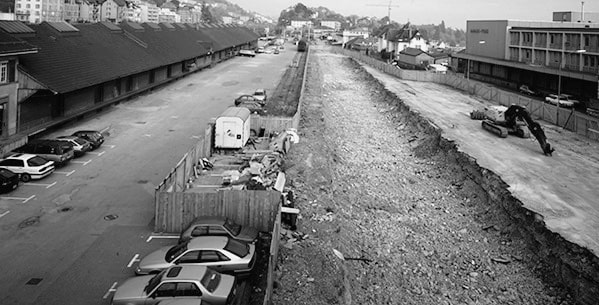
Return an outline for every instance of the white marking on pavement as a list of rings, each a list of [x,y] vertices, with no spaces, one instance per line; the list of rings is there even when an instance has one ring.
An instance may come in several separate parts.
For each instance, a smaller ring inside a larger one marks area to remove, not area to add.
[[[172,119],[176,119],[179,117],[177,116],[171,116]]]
[[[80,164],[84,164],[82,165],[84,166],[91,162],[93,160],[89,159],[91,160],[83,161],[71,161],[71,162]]]
[[[114,282],[113,284],[103,297],[103,299],[107,299],[110,294],[111,293],[116,291],[116,286],[118,282]]]
[[[47,187],[46,185],[46,189],[47,189],[53,186],[58,182],[56,181],[54,182],[53,183],[48,185]]]
[[[139,261],[139,254],[135,254],[133,258],[130,261],[127,266],[127,268],[131,268],[134,263],[138,261]]]
[[[63,174],[67,176],[67,177],[74,173],[76,171],[74,170],[73,170],[69,172],[59,171],[54,171],[54,173],[61,174]]]
[[[103,155],[106,151],[101,151],[103,152],[88,152],[89,154],[93,154],[99,156]]]
[[[150,134],[144,134],[144,136],[149,137],[153,136]]]
[[[35,195],[33,195],[23,201],[22,203],[25,204],[26,203],[35,197]]]
[[[43,183],[39,183],[25,182],[27,183],[23,183],[23,185],[32,186],[36,186],[49,187],[47,186],[52,185],[55,183],[51,184]]]
[[[116,146],[114,145],[105,145],[103,146],[110,147],[112,149]]]
[[[193,135],[192,137],[191,135],[191,138],[198,139],[200,139],[200,136]]]
[[[179,235],[150,235],[146,241],[146,242],[150,242],[153,239],[174,239],[179,238]]]
[[[0,213],[0,218],[10,213],[10,211],[7,211],[5,212],[1,214]]]
[[[19,197],[0,197],[0,199],[5,200],[17,200],[24,201],[28,199],[29,198]]]

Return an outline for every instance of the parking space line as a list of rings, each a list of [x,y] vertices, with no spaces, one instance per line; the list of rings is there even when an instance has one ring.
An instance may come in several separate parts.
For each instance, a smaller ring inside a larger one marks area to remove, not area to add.
[[[29,197],[22,202],[24,205],[26,203],[35,197],[35,195],[33,195]]]
[[[196,139],[200,139],[201,137],[196,135],[192,135],[194,136],[191,136],[191,138]]]
[[[105,145],[103,146],[110,147],[112,149],[116,146],[114,145]]]
[[[73,163],[83,164],[83,166],[84,166],[91,162],[92,161],[91,159],[86,161],[80,161],[76,160],[70,161]]]
[[[91,154],[99,156],[103,155],[106,151],[101,151],[103,152],[88,152],[86,153]]]
[[[144,136],[149,137],[153,136],[150,134],[144,134]]]
[[[47,189],[53,186],[58,182],[56,181],[54,182],[53,183],[48,185],[47,187],[46,185],[46,189]]]
[[[0,196],[0,199],[5,200],[18,200],[23,201],[28,200],[28,198],[18,197],[6,197],[2,196],[1,198]]]
[[[73,170],[69,172],[58,171],[54,171],[54,173],[61,174],[63,174],[67,176],[67,177],[74,173],[76,171],[74,170]]]
[[[150,242],[153,239],[178,239],[179,237],[179,235],[150,235],[146,241],[146,242]]]
[[[110,288],[103,297],[103,299],[107,299],[110,294],[111,293],[116,291],[116,286],[118,282],[114,282]]]
[[[127,268],[131,268],[134,263],[138,261],[139,261],[139,254],[135,254],[133,258],[130,261],[127,266]]]
[[[0,213],[0,218],[10,213],[10,211],[7,211],[5,212],[1,214]]]

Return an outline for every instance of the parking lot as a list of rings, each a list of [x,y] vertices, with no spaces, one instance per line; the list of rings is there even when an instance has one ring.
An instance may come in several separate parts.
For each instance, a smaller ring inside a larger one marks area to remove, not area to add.
[[[296,51],[289,48],[279,54],[261,54],[253,58],[237,57],[206,70],[196,73],[132,100],[109,108],[94,116],[46,133],[43,138],[69,134],[78,129],[103,130],[106,142],[98,149],[75,159],[46,178],[23,183],[15,190],[0,196],[0,256],[3,260],[0,276],[0,290],[6,292],[0,298],[0,304],[108,304],[115,287],[124,280],[134,275],[133,269],[138,259],[158,248],[176,242],[171,236],[153,236],[154,189],[183,155],[203,134],[208,122],[230,107],[237,96],[262,88],[272,92]]]

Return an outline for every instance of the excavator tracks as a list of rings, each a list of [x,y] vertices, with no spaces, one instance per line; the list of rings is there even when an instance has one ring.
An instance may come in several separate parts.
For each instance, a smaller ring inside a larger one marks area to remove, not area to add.
[[[504,127],[496,125],[490,120],[482,120],[482,128],[493,133],[505,139],[508,135],[508,129]]]

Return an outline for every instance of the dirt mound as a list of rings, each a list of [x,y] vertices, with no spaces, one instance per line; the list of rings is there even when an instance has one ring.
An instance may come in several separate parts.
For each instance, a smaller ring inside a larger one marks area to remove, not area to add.
[[[298,223],[299,238],[285,238],[281,249],[277,285],[274,296],[274,304],[564,304],[572,304],[572,299],[558,282],[552,282],[554,265],[546,263],[545,257],[530,247],[530,231],[522,232],[521,224],[538,223],[534,216],[521,211],[524,218],[514,221],[510,214],[517,203],[511,203],[502,181],[492,173],[478,167],[474,161],[456,151],[454,144],[443,139],[440,130],[432,123],[410,110],[352,60],[314,47],[311,52],[300,130],[301,141],[291,153],[290,163],[295,164],[288,172],[302,216]],[[342,254],[347,260],[341,260],[332,249]]]

